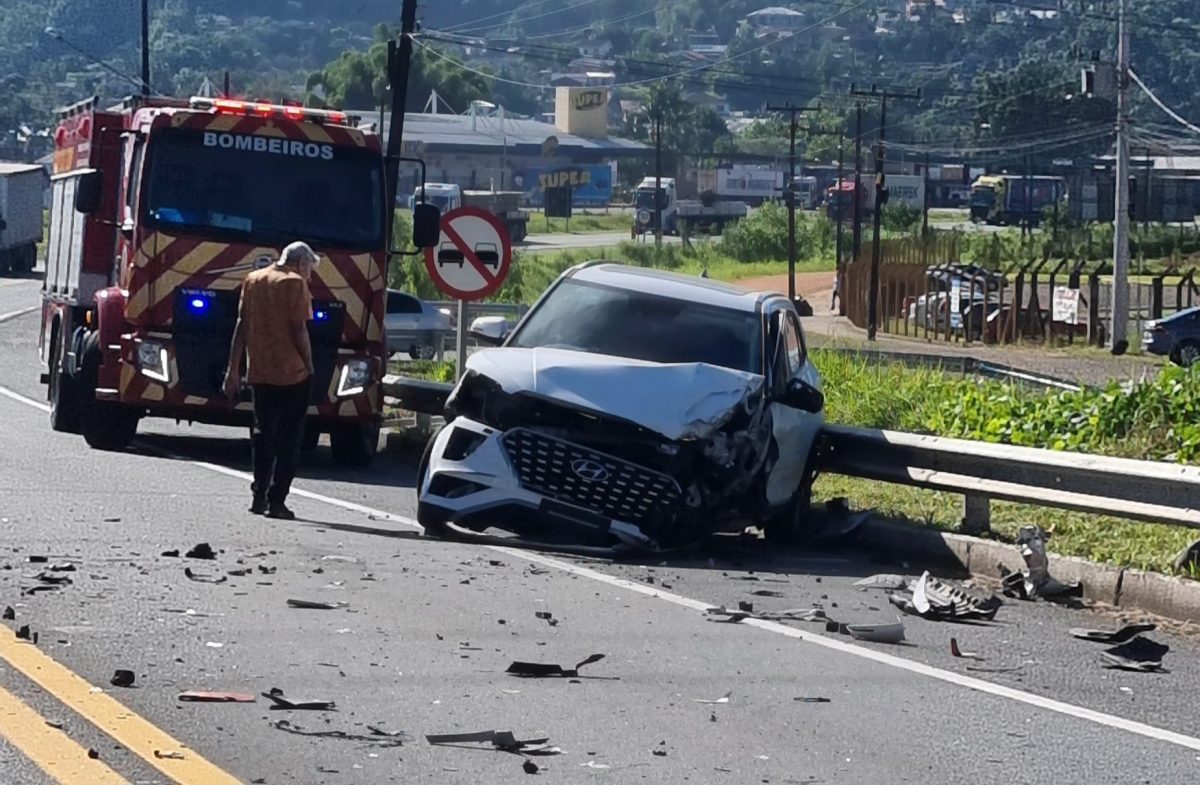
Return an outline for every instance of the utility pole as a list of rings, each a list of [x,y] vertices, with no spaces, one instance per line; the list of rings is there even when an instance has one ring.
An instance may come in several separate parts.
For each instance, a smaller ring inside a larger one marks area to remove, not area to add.
[[[766,106],[767,111],[786,112],[790,114],[789,133],[790,138],[788,179],[784,188],[788,211],[788,295],[790,300],[795,300],[796,295],[795,284],[796,250],[795,241],[796,228],[795,219],[795,200],[794,196],[796,160],[796,138],[798,130],[797,118],[802,113],[815,110],[819,107],[799,107],[790,103],[783,106]]]
[[[388,215],[391,216],[397,195],[400,159],[403,151],[402,140],[410,67],[413,49],[412,35],[416,29],[417,0],[403,0],[401,19],[401,29],[399,42],[392,40],[388,42],[387,65],[388,86],[391,94],[391,103],[388,130],[386,171],[387,179]],[[393,222],[389,220],[388,236],[391,240]]]
[[[231,91],[230,74],[228,70],[225,70],[223,77],[223,97],[227,98],[231,97]]]
[[[150,95],[152,91],[150,85],[150,61],[149,38],[149,0],[142,0],[141,5],[141,52],[142,58],[141,71],[142,95]]]
[[[863,108],[861,102],[856,102],[855,158],[853,210],[852,258],[857,259],[861,252],[861,211],[859,207],[860,202],[862,165],[862,134]],[[841,198],[840,192],[838,198]]]
[[[924,160],[923,176],[924,180],[923,197],[923,220],[922,237],[928,237],[929,233],[929,216],[930,194],[930,155],[926,152]]]
[[[663,203],[663,197],[661,181],[662,161],[662,113],[661,106],[656,106],[654,116],[655,164],[655,236],[656,248],[661,248],[663,237],[662,213]]]
[[[1116,168],[1113,264],[1114,269],[1112,299],[1111,350],[1114,355],[1123,355],[1129,346],[1127,336],[1129,313],[1128,275],[1130,262],[1129,169],[1129,135],[1130,35],[1127,16],[1127,0],[1120,0],[1118,16],[1118,51],[1117,74],[1118,97],[1116,139]]]
[[[844,210],[839,202],[837,210],[836,249],[835,282],[835,291],[838,296],[839,313],[844,314],[844,301],[842,297],[844,292],[843,279],[843,216]],[[839,144],[837,178],[837,199],[841,198],[843,179],[843,162],[845,141],[844,134],[839,137]]]
[[[876,182],[876,195],[873,218],[874,227],[868,310],[868,340],[875,341],[878,325],[879,273],[881,250],[882,210],[887,201],[886,178],[884,171],[884,164],[886,153],[887,106],[890,99],[919,99],[921,91],[909,92],[894,92],[879,89],[873,85],[870,91],[858,90],[852,83],[851,96],[878,98],[881,103],[880,125],[875,156]]]

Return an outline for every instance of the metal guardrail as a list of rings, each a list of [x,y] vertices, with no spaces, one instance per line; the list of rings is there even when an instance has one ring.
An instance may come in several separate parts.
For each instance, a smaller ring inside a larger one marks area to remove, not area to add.
[[[828,424],[823,431],[827,450],[820,470],[831,473],[963,495],[964,501],[963,530],[977,534],[990,528],[990,500],[999,500],[1200,529],[1200,467],[1126,459]],[[440,416],[452,385],[389,375],[384,381],[384,394],[406,410]]]
[[[828,452],[821,470],[838,474],[960,494],[965,498],[963,529],[976,532],[986,530],[990,522],[990,500],[994,499],[1158,523],[1167,523],[1200,529],[1200,467],[1116,458],[844,426],[827,426],[824,430]]]
[[[977,375],[1035,385],[1039,387],[1079,392],[1084,387],[1072,381],[1028,371],[1014,367],[982,360],[968,356],[930,354],[866,349],[833,347],[815,347],[815,351],[835,353],[860,358],[872,363],[896,363],[912,368],[930,368],[965,375]]]

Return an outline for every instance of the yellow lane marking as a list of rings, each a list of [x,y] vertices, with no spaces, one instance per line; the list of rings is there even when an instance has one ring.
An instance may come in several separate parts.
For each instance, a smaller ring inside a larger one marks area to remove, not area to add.
[[[86,750],[63,732],[47,725],[43,717],[11,693],[0,686],[0,736],[41,769],[59,785],[127,785],[128,781],[99,760],[90,759]]]
[[[180,742],[129,709],[32,645],[18,640],[10,629],[0,626],[0,658],[6,661],[17,671],[165,775],[176,785],[237,785],[238,779],[205,760]],[[185,756],[183,760],[158,757],[155,752],[179,752]]]

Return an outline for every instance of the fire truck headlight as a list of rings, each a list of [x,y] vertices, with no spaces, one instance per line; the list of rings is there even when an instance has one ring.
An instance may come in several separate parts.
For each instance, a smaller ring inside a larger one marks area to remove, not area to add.
[[[370,381],[371,370],[370,361],[363,359],[354,359],[347,362],[342,368],[337,393],[338,397],[347,397],[362,393]]]
[[[138,362],[142,373],[153,380],[165,383],[169,381],[169,362],[167,350],[162,344],[152,341],[143,341],[138,347]]]

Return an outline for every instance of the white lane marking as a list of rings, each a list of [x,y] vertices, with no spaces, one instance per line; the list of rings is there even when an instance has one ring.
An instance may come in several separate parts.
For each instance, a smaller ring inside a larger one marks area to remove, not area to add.
[[[741,624],[820,646],[831,650],[994,696],[1004,698],[1045,710],[1194,750],[1200,752],[1200,738],[1194,737],[1023,691],[921,663],[775,622],[747,618]],[[491,551],[660,600],[701,613],[719,606],[600,572],[539,554],[501,546],[481,546]],[[291,492],[300,497],[418,529],[423,528],[413,519],[295,487]],[[230,468],[163,451],[172,458],[229,477],[250,481],[253,475]],[[47,411],[50,407],[0,386],[0,392],[13,400]]]
[[[41,306],[32,306],[27,308],[11,312],[4,314],[0,314],[0,324],[2,324],[9,321],[32,313],[36,311],[40,310]]]

